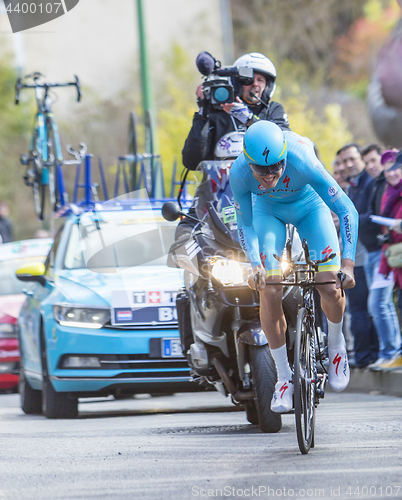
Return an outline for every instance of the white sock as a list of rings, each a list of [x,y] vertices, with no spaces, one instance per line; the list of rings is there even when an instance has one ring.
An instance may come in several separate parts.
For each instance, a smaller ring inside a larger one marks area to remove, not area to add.
[[[339,323],[333,323],[327,319],[328,327],[328,347],[331,348],[341,347],[345,341],[344,342],[344,338],[342,330],[343,320]]]
[[[274,349],[270,348],[271,352],[277,368],[278,376],[278,381],[285,379],[292,380],[292,372],[290,368],[288,360],[286,344],[278,348]]]

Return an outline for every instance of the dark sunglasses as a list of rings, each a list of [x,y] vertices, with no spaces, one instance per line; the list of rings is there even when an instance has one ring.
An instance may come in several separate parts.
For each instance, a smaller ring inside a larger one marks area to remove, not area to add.
[[[253,172],[257,174],[258,175],[264,176],[270,174],[270,175],[274,175],[278,173],[284,166],[285,165],[285,161],[284,159],[272,165],[265,166],[253,164],[254,163],[249,163],[249,165]]]

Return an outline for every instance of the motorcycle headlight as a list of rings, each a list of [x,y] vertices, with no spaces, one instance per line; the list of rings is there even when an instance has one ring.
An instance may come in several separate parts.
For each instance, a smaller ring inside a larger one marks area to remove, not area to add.
[[[220,258],[213,258],[209,260],[212,267],[211,272],[212,276],[218,281],[225,286],[238,285],[247,285],[247,278],[252,270],[251,264]]]
[[[99,329],[110,320],[110,311],[105,309],[91,308],[62,305],[55,305],[53,308],[54,318],[60,325],[64,326],[82,328]]]

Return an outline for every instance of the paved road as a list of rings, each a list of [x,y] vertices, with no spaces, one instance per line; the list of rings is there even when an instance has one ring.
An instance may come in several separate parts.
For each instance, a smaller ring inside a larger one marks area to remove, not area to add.
[[[76,420],[47,420],[40,416],[27,416],[20,411],[18,395],[0,395],[0,500],[59,500],[63,499],[102,500],[224,498],[269,498],[278,497],[359,499],[364,498],[402,498],[402,398],[363,394],[334,394],[328,392],[318,410],[316,429],[316,447],[305,457],[298,451],[293,415],[283,416],[283,431],[274,435],[261,434],[257,427],[248,424],[244,412],[239,411],[217,393],[186,394],[156,398],[145,397],[119,401],[95,401],[80,403],[80,417]]]

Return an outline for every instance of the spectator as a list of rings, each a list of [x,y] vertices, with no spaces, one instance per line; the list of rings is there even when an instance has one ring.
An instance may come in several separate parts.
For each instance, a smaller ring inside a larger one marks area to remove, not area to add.
[[[5,201],[0,201],[0,239],[1,239],[0,243],[7,243],[13,241],[13,230],[11,221],[8,218],[10,214],[10,210],[8,205]]]
[[[374,180],[370,178],[365,169],[365,165],[363,161],[357,144],[353,143],[343,146],[337,153],[341,158],[347,178],[351,185],[348,188],[348,194],[354,203],[359,214],[359,238],[356,251],[355,272],[355,278],[356,284],[355,288],[346,291],[349,305],[349,311],[351,315],[351,327],[354,339],[355,362],[357,367],[362,368],[374,363],[378,358],[379,343],[373,323],[368,311],[368,291],[365,274],[364,267],[368,260],[368,253],[361,238],[361,223],[362,215],[368,210],[367,185],[374,187]]]
[[[381,148],[376,144],[371,144],[363,149],[361,153],[363,160],[365,163],[365,168],[368,174],[373,178],[378,178],[381,174],[383,170],[383,166],[381,162],[381,158],[382,152]],[[384,180],[384,189],[385,187],[385,178]]]
[[[402,242],[402,173],[400,168],[402,164],[402,153],[395,151],[386,151],[382,156],[382,162],[384,165],[384,170],[387,186],[382,201],[382,215],[386,217],[395,218],[396,222],[389,229],[389,233],[391,240],[390,244]],[[385,254],[388,245],[384,245],[381,257],[380,272],[387,277],[393,270],[394,281],[397,288],[398,300],[398,308],[402,311],[402,268],[391,268],[387,261]],[[381,365],[381,368],[388,368],[392,369],[402,367],[401,344],[401,339],[399,331],[391,346],[396,348],[395,356]]]
[[[385,361],[389,360],[395,355],[400,344],[400,330],[398,317],[393,300],[393,292],[394,284],[392,276],[387,279],[380,279],[379,269],[381,258],[381,249],[379,245],[376,250],[374,247],[368,249],[368,261],[365,267],[366,278],[369,288],[368,310],[373,319],[379,338],[379,345],[380,349],[379,358],[372,368],[379,366]],[[388,155],[384,155],[384,162],[380,153],[380,149],[377,145],[373,144],[362,150],[362,157],[366,164],[366,170],[375,180],[374,188],[372,192],[372,198],[369,204],[368,215],[381,215],[381,203],[386,186],[386,182],[383,163],[387,160]],[[380,235],[381,226],[377,225],[377,231],[378,235],[377,240]]]
[[[333,163],[333,175],[335,179],[341,188],[345,191],[347,191],[348,187],[349,187],[348,176],[344,165],[341,156],[338,152]]]

